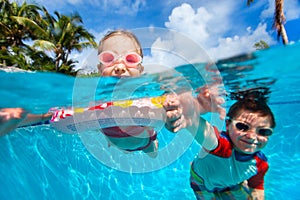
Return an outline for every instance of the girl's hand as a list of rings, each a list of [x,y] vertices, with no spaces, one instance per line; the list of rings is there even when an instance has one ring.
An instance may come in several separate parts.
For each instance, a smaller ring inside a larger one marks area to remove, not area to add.
[[[215,87],[217,86],[210,85],[206,85],[206,86],[198,88],[197,91],[199,91],[199,93],[197,97],[198,102],[200,105],[200,113],[203,114],[207,113],[208,112],[212,112],[219,113],[222,120],[224,120],[226,116],[226,111],[224,107],[222,107],[222,104],[224,104],[225,100],[220,94],[219,88]]]
[[[2,108],[4,109],[0,109],[0,136],[4,135],[9,132],[13,130],[18,127],[18,126],[26,117],[28,113],[27,111],[22,108]]]
[[[181,129],[193,125],[193,124],[196,118],[197,121],[199,117],[199,106],[196,100],[192,95],[190,92],[186,92],[179,95],[173,94],[167,95],[165,101],[163,105],[166,111],[165,126],[167,129],[173,132],[177,132]]]

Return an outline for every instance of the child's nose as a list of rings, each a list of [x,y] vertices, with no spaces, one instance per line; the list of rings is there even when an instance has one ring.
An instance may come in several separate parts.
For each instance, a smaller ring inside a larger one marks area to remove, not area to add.
[[[121,75],[125,73],[126,71],[126,67],[123,63],[120,63],[116,64],[116,65],[114,69],[115,74],[117,75]]]
[[[257,135],[256,130],[254,129],[249,129],[247,132],[247,137],[251,139],[256,139]]]

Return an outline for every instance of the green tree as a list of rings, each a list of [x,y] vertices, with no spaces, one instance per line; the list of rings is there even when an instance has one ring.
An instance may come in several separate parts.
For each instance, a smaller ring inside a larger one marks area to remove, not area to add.
[[[20,6],[15,2],[10,3],[9,0],[0,0],[0,7],[1,11],[0,16],[0,46],[1,44],[0,59],[1,63],[5,63],[8,65],[16,65],[20,68],[34,70],[41,70],[54,71],[71,74],[76,60],[69,59],[69,55],[74,51],[81,52],[84,48],[97,46],[93,35],[88,32],[83,26],[83,22],[79,14],[75,14],[70,16],[62,15],[55,11],[55,17],[49,14],[46,8],[41,8],[35,5],[24,3]],[[33,46],[28,45],[30,42],[34,42]]]
[[[0,0],[0,39],[1,51],[0,58],[1,62],[5,62],[5,64],[17,66],[24,69],[31,68],[29,62],[30,58],[27,54],[28,52],[32,52],[32,48],[26,44],[26,41],[30,41],[35,38],[37,38],[42,30],[35,21],[40,21],[42,18],[39,12],[39,7],[35,5],[28,4],[25,2],[20,6],[15,2],[10,3],[8,0]]]
[[[56,18],[50,15],[44,7],[43,9],[45,17],[44,19],[46,23],[45,24],[46,34],[42,35],[40,39],[35,40],[33,46],[39,49],[46,51],[50,51],[54,53],[55,69],[57,71],[59,71],[62,65],[70,65],[70,62],[75,63],[69,60],[69,56],[73,50],[80,52],[85,48],[90,47],[96,47],[97,45],[94,40],[94,36],[87,31],[81,24],[83,23],[81,18],[79,14],[75,14],[70,16],[62,15],[55,11]]]
[[[35,5],[29,4],[25,2],[20,6],[15,2],[9,3],[9,0],[0,0],[0,6],[1,10],[0,19],[1,19],[0,24],[0,29],[1,45],[6,47],[11,46],[24,47],[28,46],[24,44],[24,41],[33,39],[37,38],[41,31],[44,31],[40,27],[36,22],[42,19],[39,13],[39,7]]]
[[[265,41],[261,40],[260,41],[254,44],[254,48],[256,48],[256,50],[260,50],[269,48],[269,46]]]

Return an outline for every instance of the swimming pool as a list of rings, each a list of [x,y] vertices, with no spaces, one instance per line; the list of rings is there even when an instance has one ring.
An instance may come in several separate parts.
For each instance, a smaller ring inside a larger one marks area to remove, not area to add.
[[[0,178],[1,182],[0,191],[0,198],[4,200],[13,199],[127,199],[135,200],[146,199],[195,199],[189,184],[189,164],[199,149],[199,145],[189,140],[175,158],[157,170],[140,173],[119,170],[104,164],[92,153],[87,148],[78,135],[69,135],[58,132],[47,125],[42,125],[31,127],[20,128],[9,134],[0,138]],[[267,199],[299,199],[300,161],[299,157],[300,131],[299,121],[300,117],[300,80],[298,55],[300,51],[300,43],[284,47],[278,47],[248,55],[229,59],[223,62],[218,63],[227,90],[233,92],[239,89],[258,87],[267,88],[271,91],[269,103],[276,117],[277,125],[275,132],[264,152],[268,155],[270,167],[265,184]],[[21,106],[38,113],[43,112],[54,106],[71,106],[74,102],[74,90],[73,86],[78,80],[74,78],[52,73],[0,73],[1,86],[0,84],[1,107],[10,107]],[[90,100],[89,94],[81,93],[76,102],[86,103],[102,97],[117,99],[121,96],[109,97],[109,86],[118,83],[118,79],[108,78],[102,80],[105,87],[101,87]],[[146,75],[147,81],[137,78],[132,84],[141,85],[141,81],[153,83],[144,87],[150,87],[141,96],[157,96],[162,94],[161,85],[155,84],[158,76]],[[160,148],[165,147],[178,136],[168,132],[164,128],[159,135]],[[176,68],[196,85],[201,83],[188,66]],[[100,84],[98,78],[85,79],[84,88]],[[142,162],[141,168],[148,168]],[[158,165],[159,161],[152,161]]]

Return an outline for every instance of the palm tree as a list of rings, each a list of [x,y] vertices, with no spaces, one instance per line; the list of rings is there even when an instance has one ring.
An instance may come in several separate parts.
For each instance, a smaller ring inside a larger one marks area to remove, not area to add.
[[[62,65],[70,64],[69,56],[73,50],[81,51],[85,48],[92,46],[93,47],[98,46],[94,40],[94,36],[92,35],[85,29],[79,24],[83,23],[81,18],[78,13],[70,16],[62,15],[55,11],[56,18],[50,15],[46,9],[47,8],[43,8],[45,19],[44,17],[45,23],[46,34],[39,39],[35,40],[33,46],[45,50],[51,51],[54,53],[55,69],[57,72]]]
[[[280,36],[282,37],[282,40],[284,45],[288,44],[288,38],[284,25],[286,19],[285,18],[283,9],[284,1],[285,0],[275,0],[275,9],[273,23],[273,28],[275,28],[277,32],[277,36],[279,40]],[[247,0],[247,4],[248,6],[255,1],[253,0]]]
[[[286,19],[285,18],[283,9],[284,1],[285,0],[276,0],[275,3],[275,9],[274,16],[273,27],[277,30],[277,34],[278,40],[281,35],[283,43],[284,45],[288,44],[288,38],[284,25]]]
[[[39,21],[42,17],[39,13],[39,7],[35,5],[29,4],[25,2],[20,6],[15,2],[10,3],[9,0],[0,0],[0,41],[1,49],[0,60],[8,65],[16,65],[20,68],[26,69],[29,68],[33,69],[28,62],[28,52],[34,53],[31,47],[24,42],[27,40],[31,40],[38,37],[41,31],[43,31],[40,27],[35,21]]]
[[[80,51],[84,48],[91,46],[96,47],[97,45],[94,40],[94,36],[89,33],[82,25],[83,23],[81,17],[77,14],[70,16],[61,15],[57,12],[55,12],[56,18],[50,15],[46,8],[41,8],[35,5],[23,3],[20,7],[16,2],[9,3],[9,0],[0,0],[0,51],[0,58],[1,62],[5,62],[9,65],[13,65],[17,63],[20,68],[28,69],[58,71],[65,73],[70,73],[72,69],[73,65],[76,61],[69,59],[69,55],[73,50]],[[34,41],[33,47],[26,44],[25,40]],[[50,50],[48,52],[44,50]]]
[[[9,0],[1,0],[0,3],[1,12],[0,17],[1,21],[0,22],[0,29],[1,45],[7,46],[13,46],[22,47],[26,46],[23,41],[38,37],[40,31],[44,31],[37,25],[36,21],[42,18],[39,13],[39,7],[35,5],[29,4],[25,2],[20,6],[15,2],[10,3]]]

